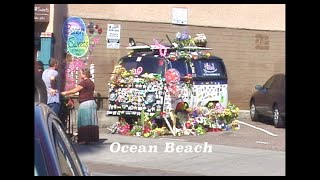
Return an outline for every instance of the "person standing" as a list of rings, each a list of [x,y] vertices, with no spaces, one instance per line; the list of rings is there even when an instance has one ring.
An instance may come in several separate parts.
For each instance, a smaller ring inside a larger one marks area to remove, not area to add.
[[[47,90],[47,104],[56,114],[58,117],[60,114],[60,97],[58,91],[58,87],[57,83],[58,73],[57,69],[58,67],[58,60],[54,58],[51,58],[49,61],[49,68],[43,71],[42,75],[42,79],[44,82],[46,86]]]
[[[44,66],[42,61],[38,60],[36,62],[38,66],[38,72],[41,76],[44,70]]]
[[[81,81],[78,85],[78,86],[72,89],[67,91],[61,92],[61,95],[66,95],[73,94],[79,92],[79,98],[78,121],[77,125],[78,127],[78,144],[86,144],[92,142],[98,142],[99,140],[99,130],[97,114],[97,105],[95,101],[94,100],[94,93],[95,87],[94,83],[90,78],[92,77],[89,69],[87,68],[80,70],[80,73]]]

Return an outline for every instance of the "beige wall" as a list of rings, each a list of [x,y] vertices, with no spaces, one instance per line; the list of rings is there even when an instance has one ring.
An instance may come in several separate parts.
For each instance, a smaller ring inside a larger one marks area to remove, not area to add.
[[[254,87],[258,84],[262,85],[272,74],[281,72],[285,74],[285,33],[277,31],[265,31],[223,28],[216,28],[192,26],[188,26],[188,32],[193,35],[201,31],[206,34],[208,41],[207,47],[211,47],[210,52],[214,55],[222,57],[226,65],[229,79],[229,100],[235,104],[241,109],[249,109],[249,103],[250,95],[255,91]],[[169,43],[165,36],[167,35],[172,39],[177,31],[182,31],[185,27],[176,25],[156,23],[134,22],[115,21],[88,19],[84,19],[85,24],[92,20],[105,30],[108,24],[121,24],[121,30],[120,49],[107,49],[105,40],[106,38],[106,31],[100,35],[100,43],[96,45],[96,48],[93,53],[93,57],[95,65],[95,79],[96,91],[103,96],[108,96],[108,88],[107,83],[109,83],[111,73],[115,65],[119,58],[129,53],[125,48],[128,44],[129,37],[133,37],[137,41],[148,43],[153,43],[151,39],[155,38],[159,40],[163,39],[162,43]],[[266,48],[257,48],[258,42],[257,37],[262,36],[267,37],[268,41]],[[106,108],[107,101],[104,101],[104,108]]]
[[[163,43],[168,43],[166,35],[173,39],[176,32],[186,30],[193,36],[197,33],[205,33],[209,42],[207,46],[213,48],[212,53],[217,56],[222,57],[227,67],[229,78],[229,99],[242,109],[248,109],[250,96],[254,90],[255,84],[263,84],[272,74],[285,71],[285,5],[189,5],[191,4],[183,5],[166,4],[156,5],[128,5],[106,4],[100,5],[62,4],[60,5],[55,5],[52,10],[53,20],[49,25],[48,30],[52,28],[56,39],[54,55],[59,59],[63,57],[65,45],[62,39],[62,27],[64,19],[71,16],[78,16],[84,19],[86,25],[89,21],[93,21],[103,28],[103,32],[100,36],[100,42],[93,53],[93,57],[96,69],[95,72],[95,78],[96,90],[103,96],[107,96],[108,92],[107,86],[110,76],[115,64],[120,57],[128,54],[125,48],[128,44],[128,38],[132,37],[137,41],[148,43],[153,43],[152,38],[163,39]],[[121,24],[121,30],[120,49],[106,49],[106,32],[108,23]],[[171,7],[187,7],[189,10],[188,26],[171,25]],[[260,36],[267,38],[267,46],[256,47]],[[206,8],[208,13],[203,13]],[[104,108],[106,108],[106,102],[104,102]],[[140,13],[144,15],[136,15]]]
[[[285,4],[69,4],[69,15],[82,17],[83,18],[88,18],[112,20],[139,21],[144,22],[150,22],[171,23],[172,12],[172,8],[188,8],[188,25],[206,26],[213,27],[244,28],[242,29],[276,30],[285,31]]]

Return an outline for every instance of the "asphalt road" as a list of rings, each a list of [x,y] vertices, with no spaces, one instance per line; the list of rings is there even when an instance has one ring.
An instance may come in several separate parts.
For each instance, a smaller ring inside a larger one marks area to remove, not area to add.
[[[201,136],[194,136],[170,137],[177,139],[185,139],[192,142],[208,142],[211,144],[232,146],[250,148],[256,148],[261,149],[281,151],[285,151],[286,145],[285,138],[286,140],[285,132],[285,128],[276,128],[271,124],[270,120],[264,119],[259,120],[261,121],[255,122],[251,121],[249,114],[249,112],[242,112],[239,117],[239,120],[249,124],[267,131],[278,136],[272,136],[261,130],[246,125],[240,124],[240,130],[234,131],[213,132],[207,133]]]

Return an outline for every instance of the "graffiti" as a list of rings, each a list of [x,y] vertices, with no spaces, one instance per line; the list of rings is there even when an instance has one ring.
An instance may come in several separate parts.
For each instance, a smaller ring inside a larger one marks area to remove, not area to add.
[[[79,70],[80,70],[85,68],[86,66],[85,62],[83,60],[77,59],[75,59],[68,63],[66,68],[65,71],[65,82],[66,80],[65,86],[65,90],[69,90],[77,86],[79,77],[78,78]]]
[[[67,41],[70,34],[71,33],[83,34],[86,33],[86,27],[84,22],[81,18],[77,17],[69,17],[69,18],[65,20],[63,27],[63,37],[65,41]]]
[[[87,52],[89,48],[89,39],[87,34],[86,33],[78,34],[73,32],[68,36],[67,45],[67,50],[72,56],[79,57],[83,57]]]
[[[84,22],[81,18],[77,17],[70,17],[64,22],[63,29],[63,37],[66,42],[67,48],[66,50],[67,54],[66,62],[67,62],[65,69],[64,67],[65,83],[65,90],[69,90],[77,86],[79,79],[79,70],[86,68],[87,65],[90,64],[90,72],[92,76],[91,80],[94,81],[94,77],[95,67],[93,61],[93,52],[96,46],[95,45],[99,43],[99,39],[98,35],[102,34],[102,28],[101,28],[93,22],[91,22],[86,26]],[[86,31],[90,31],[87,33]]]

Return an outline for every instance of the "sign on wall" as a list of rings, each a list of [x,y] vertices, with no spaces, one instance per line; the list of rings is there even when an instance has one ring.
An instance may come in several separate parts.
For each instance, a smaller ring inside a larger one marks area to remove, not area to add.
[[[34,7],[34,21],[37,22],[49,22],[50,18],[50,4],[35,4]]]
[[[108,24],[107,34],[106,38],[107,42],[107,48],[115,49],[119,49],[120,47],[120,37],[121,25],[119,24]]]
[[[172,8],[172,23],[175,24],[187,24],[188,14],[188,9],[186,8]]]
[[[70,17],[64,22],[63,29],[63,37],[64,39],[67,43],[67,52],[70,54],[75,57],[82,57],[88,52],[89,48],[89,38],[86,32],[86,26],[84,22],[81,18],[77,17]]]
[[[88,52],[89,48],[89,38],[87,34],[85,33],[81,33],[71,32],[68,37],[67,44],[67,49],[70,54],[75,57],[83,57]]]

